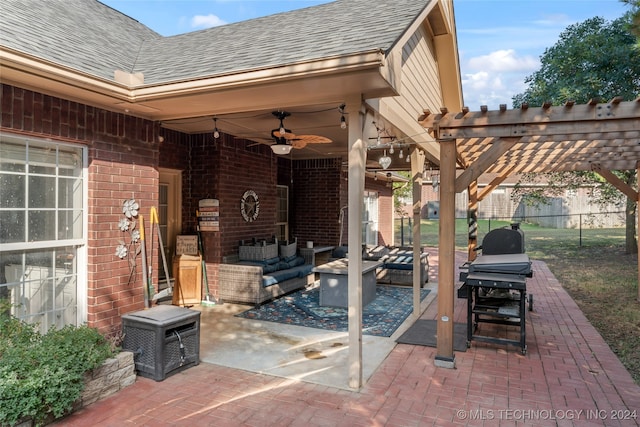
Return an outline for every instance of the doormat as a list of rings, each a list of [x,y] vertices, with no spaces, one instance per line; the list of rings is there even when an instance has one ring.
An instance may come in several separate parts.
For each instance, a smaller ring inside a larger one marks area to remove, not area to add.
[[[419,319],[395,341],[398,343],[404,344],[421,345],[431,347],[437,347],[437,321],[428,319]],[[466,352],[467,348],[467,343],[466,332],[467,325],[462,323],[454,323],[454,328],[453,347],[455,351]]]
[[[257,307],[238,314],[236,316],[254,320],[260,320],[341,332],[348,331],[347,308],[329,307],[319,306],[319,287],[298,291]],[[376,296],[374,300],[363,308],[363,335],[369,335],[387,337],[391,336],[395,331],[413,311],[413,289],[409,287],[388,286],[378,285],[376,289]],[[431,292],[426,289],[421,289],[421,301]]]

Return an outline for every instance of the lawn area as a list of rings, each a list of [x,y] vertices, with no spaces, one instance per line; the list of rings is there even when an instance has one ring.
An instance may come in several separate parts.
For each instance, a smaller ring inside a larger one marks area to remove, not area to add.
[[[544,261],[563,286],[576,302],[589,320],[599,332],[633,377],[636,383],[640,383],[640,304],[637,300],[638,292],[637,255],[628,255],[624,253],[624,228],[602,229],[552,229],[524,223],[521,227],[525,234],[525,249],[531,259]],[[438,220],[423,220],[421,224],[421,243],[426,246],[438,246]],[[456,249],[467,251],[467,229],[466,220],[456,220]],[[481,244],[483,236],[492,229],[508,226],[509,222],[480,220],[478,224],[478,244]],[[410,233],[405,232],[405,244]]]

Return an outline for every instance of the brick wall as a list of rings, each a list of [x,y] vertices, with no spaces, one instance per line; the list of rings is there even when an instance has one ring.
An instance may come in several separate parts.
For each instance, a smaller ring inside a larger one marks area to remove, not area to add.
[[[300,245],[307,241],[312,241],[317,245],[337,245],[339,238],[339,215],[341,204],[341,193],[337,190],[347,183],[342,178],[340,159],[321,159],[315,160],[295,161],[293,165],[293,180],[290,190],[290,235],[297,237]]]
[[[158,204],[159,167],[182,170],[182,234],[196,233],[196,211],[200,198],[217,198],[220,202],[220,232],[203,232],[207,276],[215,297],[217,288],[217,265],[225,256],[237,254],[239,241],[253,238],[270,239],[276,232],[276,184],[290,186],[290,237],[296,237],[302,246],[308,239],[318,244],[337,245],[340,237],[340,210],[348,201],[347,173],[342,169],[340,159],[307,160],[291,162],[288,158],[273,154],[269,147],[223,134],[215,141],[210,134],[191,135],[160,128],[160,124],[119,113],[107,111],[2,84],[2,130],[32,136],[80,144],[88,148],[88,178],[89,196],[86,208],[89,216],[88,236],[88,323],[106,333],[119,329],[122,315],[144,307],[141,258],[137,257],[136,273],[131,282],[128,262],[115,256],[115,248],[123,236],[117,225],[122,217],[122,202],[133,197],[141,206],[140,214],[146,219],[147,239],[150,239],[149,209]],[[261,213],[255,222],[245,222],[240,213],[240,200],[244,192],[250,189],[258,193]],[[380,207],[392,206],[389,189],[368,181],[367,187],[380,192]],[[381,214],[380,231],[382,244],[391,240],[392,230]],[[153,251],[153,273],[158,271],[158,251]],[[348,218],[345,210],[343,238],[346,244]]]
[[[144,307],[141,277],[141,258],[137,257],[137,273],[133,283],[129,283],[130,270],[126,260],[120,260],[115,254],[115,248],[123,236],[117,224],[122,217],[122,201],[134,197],[141,205],[140,213],[148,220],[150,207],[157,205],[158,187],[158,146],[159,124],[118,113],[104,110],[3,84],[1,92],[2,118],[2,131],[82,145],[88,148],[88,199],[86,208],[88,213],[88,261],[87,265],[88,279],[87,287],[88,324],[106,333],[119,328],[121,315]]]
[[[379,213],[378,222],[378,245],[392,245],[396,244],[393,240],[394,235],[393,230],[394,223],[393,218],[394,214],[393,193],[391,188],[387,186],[385,181],[367,178],[365,182],[365,188],[369,191],[373,191],[378,193],[378,209]]]

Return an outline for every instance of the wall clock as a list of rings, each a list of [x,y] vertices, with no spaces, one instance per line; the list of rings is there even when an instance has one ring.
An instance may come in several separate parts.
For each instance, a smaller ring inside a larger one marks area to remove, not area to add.
[[[255,191],[251,190],[246,190],[241,199],[241,204],[240,208],[243,219],[248,222],[251,222],[257,219],[259,214],[259,200],[257,195]]]

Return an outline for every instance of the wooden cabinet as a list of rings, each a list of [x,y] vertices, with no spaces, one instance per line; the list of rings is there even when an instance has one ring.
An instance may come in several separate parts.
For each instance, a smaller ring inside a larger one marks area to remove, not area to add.
[[[200,304],[202,297],[202,260],[201,256],[185,255],[179,255],[174,258],[173,265],[174,286],[173,293],[172,304],[178,306],[183,306]]]

